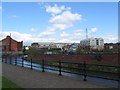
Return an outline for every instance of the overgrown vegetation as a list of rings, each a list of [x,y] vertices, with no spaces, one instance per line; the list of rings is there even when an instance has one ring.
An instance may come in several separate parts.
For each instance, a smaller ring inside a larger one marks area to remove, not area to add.
[[[4,77],[2,77],[2,90],[7,89],[12,89],[10,88],[17,90],[25,90],[13,82]]]
[[[52,52],[52,54],[63,54],[63,50],[62,52],[61,49],[50,49],[44,48],[40,49],[30,48],[29,50],[25,50],[24,53],[25,54],[33,55],[46,54],[48,52]]]

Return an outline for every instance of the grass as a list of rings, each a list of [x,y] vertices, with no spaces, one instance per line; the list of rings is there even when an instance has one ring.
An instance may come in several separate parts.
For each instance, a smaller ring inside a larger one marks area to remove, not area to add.
[[[9,89],[21,90],[25,90],[13,82],[4,77],[2,77],[2,90]]]

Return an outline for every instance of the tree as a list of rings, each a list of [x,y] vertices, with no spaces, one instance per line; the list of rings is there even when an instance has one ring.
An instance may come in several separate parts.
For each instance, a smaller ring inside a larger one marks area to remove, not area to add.
[[[24,55],[26,51],[25,47],[27,46],[23,46],[23,53]]]
[[[77,55],[78,54],[82,53],[82,50],[79,46],[76,51]]]
[[[40,51],[36,49],[31,49],[33,48],[30,49],[26,52],[30,55],[39,55],[40,53]]]

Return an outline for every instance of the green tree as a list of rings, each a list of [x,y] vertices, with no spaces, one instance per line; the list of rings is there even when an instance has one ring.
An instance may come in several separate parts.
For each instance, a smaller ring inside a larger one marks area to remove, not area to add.
[[[26,52],[30,55],[39,55],[40,53],[40,51],[36,49],[31,49],[33,48],[30,49]]]
[[[82,52],[81,48],[78,47],[76,51],[77,54],[83,53]]]

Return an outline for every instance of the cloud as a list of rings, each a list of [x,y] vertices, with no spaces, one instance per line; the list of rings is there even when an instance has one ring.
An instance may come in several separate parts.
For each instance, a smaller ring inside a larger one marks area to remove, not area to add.
[[[64,32],[63,31],[60,35],[61,38],[66,38],[70,35],[68,33]]]
[[[41,37],[43,37],[51,35],[55,33],[56,32],[52,31],[48,30],[49,31],[45,31],[41,33]]]
[[[96,33],[98,29],[96,28],[91,28],[91,32],[95,33],[95,31]]]
[[[71,27],[74,27],[76,22],[82,21],[84,19],[82,15],[78,13],[72,12],[72,9],[69,7],[65,7],[64,5],[60,6],[59,6],[56,4],[52,5],[54,6],[47,5],[46,4],[44,9],[45,9],[47,13],[49,13],[51,17],[50,17],[48,21],[50,25],[46,27],[46,28],[43,32],[39,32],[38,34],[38,30],[35,28],[34,27],[29,30],[33,33],[32,34],[26,33],[21,33],[14,31],[4,32],[0,32],[0,39],[3,39],[4,38],[11,33],[12,34],[12,38],[16,40],[21,41],[23,40],[24,43],[42,42],[58,42],[67,43],[65,42],[71,43],[69,42],[73,43],[74,42],[79,43],[80,41],[81,40],[86,38],[86,30],[84,29],[78,29],[73,31],[72,29],[72,33],[67,33],[65,30]],[[102,39],[105,39],[105,42],[115,42],[117,41],[117,37],[112,35],[106,35],[102,37],[104,38]],[[88,29],[88,36],[90,37],[94,37],[95,33],[97,33],[98,29],[97,27],[93,27],[93,28]],[[13,18],[17,18],[19,16],[15,15],[10,16]],[[60,35],[56,36],[56,32],[60,33],[58,34]],[[55,35],[54,38],[51,38],[51,36],[52,36]]]
[[[48,22],[50,23],[50,27],[49,25],[46,30],[43,30],[45,31],[41,33],[41,36],[47,36],[55,34],[57,30],[65,30],[66,29],[74,26],[74,22],[80,21],[82,19],[82,15],[81,15],[77,13],[73,13],[72,14],[71,9],[72,8],[68,7],[63,6],[65,5],[59,6],[56,4],[53,5],[55,6],[46,5],[45,8],[47,13],[51,13],[52,16],[50,18]]]
[[[75,13],[76,14],[69,12],[71,11],[66,11],[61,14],[53,17],[49,20],[50,23],[63,24],[71,24],[76,21],[78,21],[82,19],[82,15]]]
[[[63,30],[69,27],[72,27],[72,25],[69,25],[69,26],[65,24],[51,24],[53,25],[49,27],[44,31],[40,33],[40,37],[44,37],[55,34],[56,32],[56,30]]]
[[[55,34],[55,30],[57,29],[49,27],[46,29],[46,30],[40,33],[40,37],[45,37],[50,35]]]
[[[45,9],[45,6],[49,5],[45,2],[37,2],[37,4],[41,9]]]
[[[21,33],[14,31],[10,31],[6,32],[0,32],[0,39],[3,39],[1,38],[8,36],[6,35],[10,35],[11,32],[11,36],[16,39],[16,40],[21,41],[23,40],[27,42],[31,42],[32,40],[32,35],[31,34]]]
[[[65,24],[53,24],[52,28],[54,28],[56,30],[63,30],[67,28],[74,26],[70,24],[69,25]]]
[[[59,43],[72,43],[72,41],[70,39],[66,38],[61,38],[56,41]]]
[[[81,41],[79,40],[86,39],[86,29],[76,29],[78,30],[74,30],[74,32],[70,34],[69,34],[64,31],[60,34],[60,37],[54,38],[54,41],[57,42],[75,42],[79,43]],[[53,24],[52,29],[51,27],[47,28],[47,30],[39,34],[40,38],[46,38],[47,37],[48,39],[49,36],[54,34],[55,35],[56,30],[61,30],[65,28],[68,28],[66,27],[63,25],[63,26],[60,24]],[[96,32],[97,32],[97,28],[93,27],[95,28],[91,28],[89,31],[89,39],[91,37],[95,37],[93,33]],[[57,39],[58,38],[60,39]]]
[[[111,34],[103,36],[104,42],[107,43],[112,43],[110,42],[114,43],[118,42],[118,37]]]
[[[95,37],[96,37],[96,34],[98,30],[98,28],[94,27],[89,29],[88,28],[88,32],[87,35],[88,33],[88,38]],[[85,34],[86,34],[86,33],[85,32]]]
[[[66,10],[70,10],[72,8],[63,6],[59,6],[56,4],[54,4],[54,6],[47,5],[45,6],[46,12],[51,13],[52,13],[52,15],[61,13]]]
[[[55,38],[54,36],[54,38],[48,37],[42,34],[41,33],[36,35],[36,34],[21,33],[14,31],[0,32],[0,40],[1,40],[11,33],[12,38],[18,41],[23,41],[25,45],[28,43],[29,43],[29,45],[34,42],[54,42],[69,43],[74,43],[72,42],[80,43],[81,40],[85,39],[85,33],[84,29],[80,29],[76,30],[72,33],[70,34],[69,32],[69,34],[65,32],[63,32],[60,34],[60,38],[59,36]],[[112,35],[105,35],[101,37],[103,38],[105,43],[114,43],[118,42],[118,37],[111,34]],[[43,36],[45,37],[42,37]]]
[[[75,30],[74,35],[74,36],[78,36],[76,37],[80,36],[78,37],[84,36],[85,33],[83,29],[78,29],[80,30]]]
[[[56,42],[56,39],[54,38],[45,38],[40,41],[44,42]]]
[[[79,43],[81,41],[79,40],[85,39],[85,31],[82,29],[76,29],[78,30],[74,30],[74,31],[71,35],[69,39],[73,42],[75,42]]]
[[[33,32],[36,32],[38,30],[35,28],[31,28],[32,33]]]
[[[23,41],[23,43],[29,45],[34,42],[56,42],[56,39],[55,38],[51,38],[45,37],[44,38],[40,37],[40,35],[39,34],[35,35],[33,34],[21,33],[14,31],[9,31],[5,32],[0,32],[0,40],[4,39],[8,34],[9,36],[11,32],[11,37],[16,40],[19,41]]]

